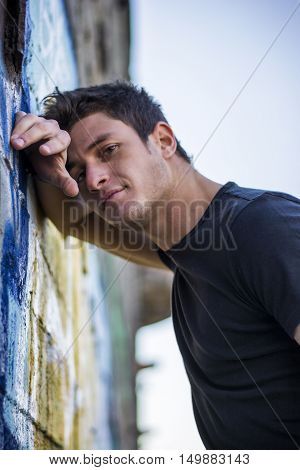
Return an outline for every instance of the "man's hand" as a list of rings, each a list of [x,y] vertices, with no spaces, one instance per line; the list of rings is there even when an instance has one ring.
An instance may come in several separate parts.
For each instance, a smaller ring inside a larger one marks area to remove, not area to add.
[[[67,149],[71,140],[69,134],[65,131],[60,129],[57,121],[47,119],[20,111],[16,115],[16,121],[11,138],[11,145],[17,150],[26,150],[25,153],[38,177],[43,181],[51,184],[62,190],[65,195],[73,197],[79,193],[79,189],[76,181],[70,176],[65,167],[67,159]]]
[[[104,219],[93,212],[93,207],[88,205],[79,193],[78,185],[65,168],[67,157],[67,149],[70,143],[70,137],[68,133],[60,129],[58,122],[22,112],[18,112],[16,118],[16,123],[11,138],[11,144],[17,150],[25,150],[25,154],[38,177],[35,181],[38,197],[45,214],[56,226],[61,233],[65,236],[71,235],[100,247],[118,256],[146,266],[167,269],[160,260],[156,251],[146,248],[136,252],[132,252],[131,237],[126,231],[122,233],[117,227],[110,227],[111,232],[109,244],[106,237],[107,224]],[[68,200],[68,204],[64,204],[65,200],[64,194],[73,198]]]

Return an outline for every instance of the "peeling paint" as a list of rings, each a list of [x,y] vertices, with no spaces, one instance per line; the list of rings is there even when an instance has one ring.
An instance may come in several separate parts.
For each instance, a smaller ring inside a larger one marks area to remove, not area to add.
[[[111,409],[113,405],[111,341],[107,307],[102,301],[103,293],[100,263],[96,253],[90,258],[85,245],[75,250],[66,250],[63,239],[51,222],[41,218],[32,185],[17,154],[8,146],[15,112],[20,109],[37,113],[39,101],[57,85],[61,88],[74,88],[77,84],[77,70],[63,0],[58,0],[22,1],[24,45],[22,51],[22,72],[18,80],[12,80],[0,52],[0,192],[0,266],[0,449],[13,449],[112,448],[114,432],[111,428]]]

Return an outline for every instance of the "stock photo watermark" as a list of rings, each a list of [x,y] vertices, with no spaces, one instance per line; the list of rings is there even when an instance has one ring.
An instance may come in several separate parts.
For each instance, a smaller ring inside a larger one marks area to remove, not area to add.
[[[82,208],[75,205],[68,197],[62,201],[62,215],[63,221],[67,220],[68,227],[62,227],[70,236],[65,239],[65,249],[77,249],[80,245],[80,240],[97,240],[101,236],[101,244],[105,249],[118,250],[125,249],[130,252],[137,252],[145,249],[157,252],[157,246],[147,234],[156,234],[163,246],[168,245],[173,251],[183,251],[188,250],[197,251],[219,251],[223,250],[232,251],[238,250],[231,227],[234,211],[234,206],[228,207],[229,202],[216,199],[207,208],[207,202],[198,200],[188,203],[183,200],[161,201],[155,202],[147,201],[142,203],[134,200],[128,200],[120,205],[112,201],[103,208],[103,202],[98,202],[94,199],[85,201],[89,214],[82,219]],[[189,223],[191,214],[197,215],[195,224],[191,229]],[[178,226],[184,235],[178,241]]]

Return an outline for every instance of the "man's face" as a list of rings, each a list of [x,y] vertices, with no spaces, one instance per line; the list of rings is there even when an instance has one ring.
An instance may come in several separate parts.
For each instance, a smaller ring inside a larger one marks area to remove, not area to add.
[[[159,142],[151,135],[146,146],[141,140],[135,130],[121,121],[110,118],[103,113],[99,112],[86,117],[74,125],[71,130],[71,142],[68,152],[68,160],[67,167],[71,175],[78,183],[81,194],[85,201],[93,205],[93,210],[109,222],[137,222],[143,225],[149,221],[154,203],[165,197],[164,193],[170,182],[170,178],[166,163],[160,150]]]

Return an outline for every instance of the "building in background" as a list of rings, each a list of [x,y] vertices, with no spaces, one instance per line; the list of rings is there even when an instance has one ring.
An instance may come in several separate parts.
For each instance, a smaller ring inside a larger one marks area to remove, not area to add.
[[[39,113],[41,99],[57,86],[61,90],[101,83],[116,78],[128,78],[128,67],[130,38],[128,1],[106,0],[67,0],[10,0],[0,4],[0,85],[1,89],[0,140],[0,371],[0,449],[74,449],[103,448],[136,449],[139,432],[136,423],[135,375],[144,366],[135,362],[135,335],[138,328],[165,317],[169,309],[169,277],[164,272],[148,270],[107,254],[94,247],[69,238],[64,240],[54,226],[43,214],[36,198],[32,179],[27,174],[21,159],[10,147],[9,140],[16,110]]]

